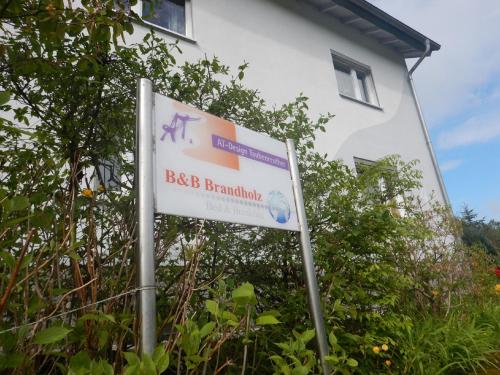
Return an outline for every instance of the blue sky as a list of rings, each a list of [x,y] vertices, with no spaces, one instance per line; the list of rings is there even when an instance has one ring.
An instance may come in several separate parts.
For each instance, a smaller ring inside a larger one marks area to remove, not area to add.
[[[428,125],[432,140],[454,211],[459,214],[464,204],[474,209],[482,218],[500,220],[500,0],[369,0],[375,5],[442,45],[441,49],[423,62],[414,74],[416,87]],[[412,65],[413,61],[409,60],[407,64]]]

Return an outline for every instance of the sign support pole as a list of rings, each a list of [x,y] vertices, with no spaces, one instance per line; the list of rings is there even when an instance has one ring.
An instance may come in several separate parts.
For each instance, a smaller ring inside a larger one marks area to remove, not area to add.
[[[286,143],[291,174],[297,213],[300,230],[300,234],[303,262],[306,281],[310,312],[312,317],[316,335],[315,335],[322,368],[325,375],[330,374],[329,367],[325,359],[329,351],[320,300],[319,292],[316,278],[314,264],[307,220],[304,203],[297,158],[293,140],[287,139]]]
[[[136,128],[136,196],[137,238],[136,245],[137,267],[137,285],[136,304],[138,308],[137,317],[139,322],[140,354],[152,354],[156,345],[156,312],[154,246],[153,230],[154,226],[153,175],[153,110],[152,105],[153,101],[152,82],[144,77],[137,81]]]

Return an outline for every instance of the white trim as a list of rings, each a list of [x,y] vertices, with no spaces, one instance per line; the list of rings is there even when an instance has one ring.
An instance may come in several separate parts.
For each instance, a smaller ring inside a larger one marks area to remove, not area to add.
[[[190,40],[194,40],[194,29],[193,14],[193,10],[192,1],[190,0],[186,0],[185,7],[185,20],[186,24],[185,28],[186,32],[186,37],[192,39]]]
[[[354,101],[354,102],[362,104],[372,108],[375,109],[382,111],[384,110],[383,107],[373,104],[370,103],[353,97],[342,93],[338,93],[340,97]]]

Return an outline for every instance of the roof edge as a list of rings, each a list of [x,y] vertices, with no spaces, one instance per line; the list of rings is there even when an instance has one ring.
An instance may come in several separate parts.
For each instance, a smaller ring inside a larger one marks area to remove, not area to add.
[[[430,42],[430,50],[429,55],[434,51],[441,49],[441,45],[434,41],[407,25],[365,0],[330,0],[334,3],[342,7],[347,9],[358,16],[372,23],[378,27],[392,34],[401,40],[407,43],[416,49],[425,52],[426,49],[425,42],[428,38]]]

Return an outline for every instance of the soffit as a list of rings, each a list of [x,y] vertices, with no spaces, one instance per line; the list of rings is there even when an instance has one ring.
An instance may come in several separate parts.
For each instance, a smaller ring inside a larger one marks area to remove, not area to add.
[[[420,57],[425,51],[425,40],[429,39],[431,48],[429,54],[440,49],[440,45],[376,7],[365,0],[304,0],[312,5],[320,12],[328,15],[337,19],[342,23],[357,30],[361,33],[370,37],[376,40],[382,45],[386,46],[395,50],[405,58],[411,58]]]

